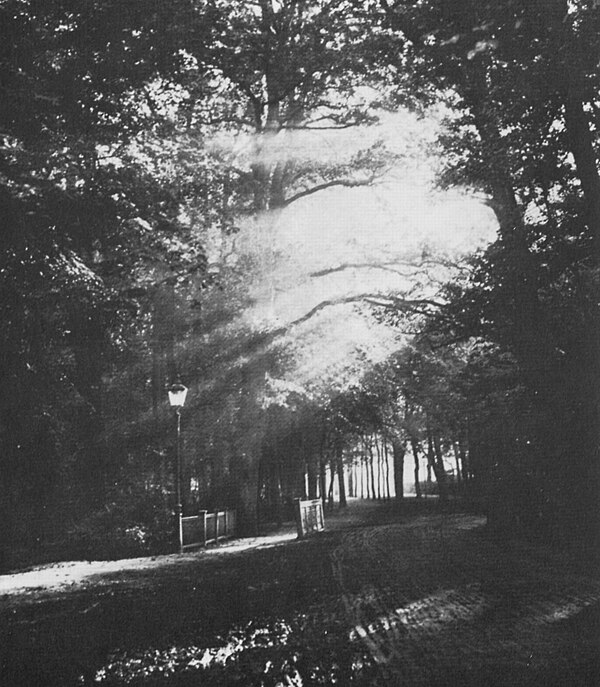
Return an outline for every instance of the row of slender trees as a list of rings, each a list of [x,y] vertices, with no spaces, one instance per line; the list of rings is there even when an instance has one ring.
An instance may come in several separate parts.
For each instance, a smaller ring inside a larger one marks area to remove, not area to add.
[[[427,353],[417,347],[404,348],[397,355],[369,370],[357,385],[334,395],[309,412],[306,399],[298,399],[295,407],[277,410],[276,432],[264,438],[261,463],[269,465],[260,481],[268,507],[264,510],[282,517],[282,504],[286,502],[290,505],[295,497],[322,498],[325,506],[333,506],[335,494],[340,506],[346,505],[346,496],[401,501],[406,493],[413,492],[418,497],[435,492],[444,501],[450,494],[474,497],[481,494],[481,480],[477,483],[476,477],[488,471],[473,459],[467,428],[467,415],[474,402],[460,386],[463,377],[471,373],[466,358],[460,359],[454,350],[443,362],[439,353]],[[289,453],[308,445],[308,450],[298,456]],[[291,469],[297,476],[290,481],[282,477]],[[285,431],[286,419],[294,423],[288,436]],[[470,430],[486,431],[477,421]],[[412,468],[410,477],[405,479],[410,464]],[[317,443],[310,443],[313,436],[319,437]]]

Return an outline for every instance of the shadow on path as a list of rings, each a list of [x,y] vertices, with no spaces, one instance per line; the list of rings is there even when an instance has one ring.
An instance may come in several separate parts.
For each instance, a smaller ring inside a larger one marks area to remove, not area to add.
[[[528,685],[600,685],[599,657],[600,580],[596,567],[575,557],[521,543],[503,543],[487,538],[482,517],[469,514],[439,512],[434,502],[422,507],[410,502],[400,512],[383,504],[354,502],[347,510],[326,515],[327,532],[300,542],[290,524],[276,532],[185,555],[121,561],[64,564],[0,578],[0,685],[158,685],[165,687],[200,685],[296,685],[417,685],[470,687]]]

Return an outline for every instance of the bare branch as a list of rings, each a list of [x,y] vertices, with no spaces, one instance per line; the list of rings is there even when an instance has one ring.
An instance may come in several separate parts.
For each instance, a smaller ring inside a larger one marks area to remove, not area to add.
[[[361,118],[355,118],[345,121],[347,114],[340,116],[335,116],[332,112],[318,117],[312,118],[303,124],[285,124],[281,127],[285,130],[314,130],[316,131],[345,129],[360,126],[369,122],[369,118],[365,116]],[[326,124],[318,125],[319,122],[329,122]],[[370,119],[373,120],[372,116]]]
[[[409,299],[393,296],[382,296],[376,295],[374,296],[365,296],[364,299],[369,304],[398,311],[403,311],[426,312],[429,307],[442,308],[446,305],[442,302],[429,299]]]
[[[412,277],[422,274],[427,274],[427,267],[443,267],[452,269],[469,274],[472,273],[472,269],[468,266],[463,265],[457,262],[444,258],[426,258],[418,261],[402,260],[396,260],[377,263],[368,262],[362,263],[344,263],[335,267],[323,269],[309,274],[310,277],[321,277],[351,269],[378,269],[391,272],[403,277]],[[404,272],[397,268],[400,265],[410,268],[410,271]]]
[[[379,307],[400,311],[409,311],[421,314],[428,312],[431,307],[440,308],[444,307],[444,303],[429,299],[408,299],[395,296],[389,296],[380,294],[364,293],[333,299],[323,300],[300,317],[270,332],[269,338],[273,339],[286,333],[291,329],[306,322],[320,312],[327,308],[352,303],[364,302]]]
[[[361,125],[357,122],[351,122],[341,125],[318,126],[304,125],[286,125],[281,128],[287,130],[298,130],[315,131],[338,130],[342,130]]]
[[[242,117],[230,116],[232,117],[209,118],[201,119],[201,124],[207,126],[217,126],[223,124],[234,124],[250,126],[253,123],[251,119],[246,117]]]
[[[321,277],[351,269],[377,269],[390,272],[405,277],[411,277],[417,275],[421,266],[413,264],[409,262],[403,263],[408,267],[413,268],[408,272],[403,272],[396,267],[400,264],[398,261],[392,261],[380,263],[345,263],[338,266],[317,271],[309,274],[310,277]]]
[[[369,294],[362,294],[358,295],[354,295],[336,299],[329,299],[322,301],[315,306],[299,318],[290,322],[287,328],[297,326],[307,321],[326,308],[334,306],[363,301],[370,297]]]
[[[374,174],[365,179],[354,180],[352,179],[339,179],[321,183],[310,188],[299,192],[284,200],[281,207],[287,207],[293,203],[303,198],[333,187],[341,187],[350,188],[367,186],[371,185],[374,181],[382,176],[382,174]]]

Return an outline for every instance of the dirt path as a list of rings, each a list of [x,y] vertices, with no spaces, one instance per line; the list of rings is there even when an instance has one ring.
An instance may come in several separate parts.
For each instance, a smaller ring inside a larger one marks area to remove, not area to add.
[[[361,639],[381,666],[388,684],[427,685],[600,685],[600,611],[600,580],[596,570],[590,570],[578,560],[523,545],[501,546],[482,537],[481,522],[469,515],[420,516],[407,523],[362,529],[347,534],[332,555],[335,572],[348,614],[355,624],[351,636]]]
[[[35,567],[28,570],[0,575],[0,605],[9,596],[28,594],[32,598],[41,598],[56,592],[76,591],[82,588],[92,588],[114,583],[116,575],[125,583],[130,576],[137,584],[144,573],[153,577],[175,569],[185,569],[202,563],[225,558],[245,552],[257,551],[295,541],[298,537],[294,523],[286,523],[282,528],[260,536],[225,541],[218,545],[186,553],[105,561],[76,561],[62,562]],[[327,531],[337,531],[359,526],[372,519],[380,520],[386,516],[380,504],[365,501],[353,503],[351,508],[327,514]]]
[[[504,545],[487,539],[481,516],[407,511],[398,514],[376,504],[356,504],[327,518],[327,533],[299,542],[291,525],[276,533],[191,554],[108,562],[76,562],[0,577],[0,684],[48,687],[78,685],[187,687],[193,685],[256,685],[260,687],[326,685],[426,685],[431,687],[600,686],[600,579],[597,568],[576,558],[523,544]]]

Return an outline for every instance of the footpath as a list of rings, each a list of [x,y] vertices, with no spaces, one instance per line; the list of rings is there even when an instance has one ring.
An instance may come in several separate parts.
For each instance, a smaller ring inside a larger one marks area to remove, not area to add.
[[[332,554],[335,574],[343,594],[347,614],[354,624],[353,636],[361,638],[383,670],[385,684],[489,687],[494,686],[600,686],[600,577],[597,566],[568,551],[556,551],[522,542],[502,542],[489,540],[482,525],[484,520],[470,515],[429,514],[394,524],[361,528],[347,533]]]
[[[519,541],[501,542],[488,537],[482,516],[439,512],[434,504],[395,510],[384,504],[354,501],[347,509],[326,515],[326,533],[298,542],[292,523],[275,532],[187,554],[116,561],[69,562],[0,577],[0,684],[50,687],[75,685],[188,687],[229,685],[271,687],[306,687],[318,685],[469,687],[600,687],[600,578],[598,564],[585,556]]]

